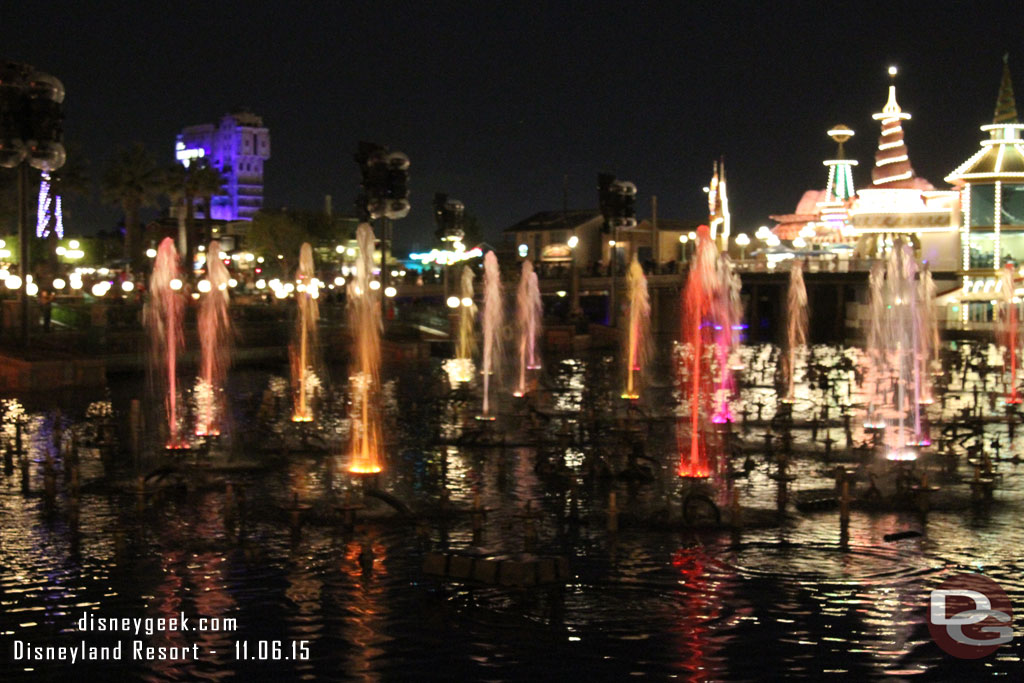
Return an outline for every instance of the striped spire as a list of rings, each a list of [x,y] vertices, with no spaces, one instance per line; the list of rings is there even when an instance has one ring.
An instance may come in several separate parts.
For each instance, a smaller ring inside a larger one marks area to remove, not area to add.
[[[873,119],[881,121],[881,133],[875,157],[875,165],[872,171],[873,186],[884,188],[915,188],[914,179],[915,175],[909,160],[908,150],[905,144],[901,121],[911,118],[910,114],[902,111],[896,100],[895,86],[890,83],[887,103],[881,113],[874,114]],[[890,67],[889,72],[890,76],[895,76],[895,67]]]
[[[1008,65],[1008,53],[1005,53],[1003,59],[1004,63],[1000,88],[993,121],[994,124],[1016,123],[1018,119],[1010,71]]]

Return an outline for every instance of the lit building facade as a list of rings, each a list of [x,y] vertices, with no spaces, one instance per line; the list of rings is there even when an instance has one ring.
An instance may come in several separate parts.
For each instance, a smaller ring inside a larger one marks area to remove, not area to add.
[[[898,105],[895,86],[890,84],[886,106],[872,118],[880,122],[881,129],[872,172],[872,185],[854,193],[852,169],[858,162],[845,157],[842,144],[855,133],[844,125],[834,126],[828,133],[839,145],[835,158],[823,162],[830,169],[825,191],[810,190],[804,194],[795,213],[770,217],[779,223],[772,231],[781,240],[801,239],[809,245],[838,244],[854,247],[854,255],[861,258],[884,257],[897,238],[909,239],[919,255],[933,270],[954,271],[959,268],[959,192],[938,190],[930,183],[914,173],[901,124],[911,116]]]
[[[175,149],[175,159],[187,167],[194,159],[204,158],[226,177],[225,194],[211,198],[212,219],[226,221],[251,220],[263,205],[263,163],[270,158],[270,136],[260,117],[248,111],[239,111],[224,116],[218,124],[201,124],[184,128],[177,138]]]
[[[995,291],[999,285],[997,274],[1000,268],[1011,266],[1016,272],[1024,261],[1024,140],[1022,136],[1024,124],[1019,124],[1009,67],[1004,57],[1003,74],[993,122],[980,128],[989,138],[982,141],[979,150],[951,173],[946,180],[958,188],[961,194],[961,268],[963,273],[962,318],[964,322],[973,319],[985,320]]]

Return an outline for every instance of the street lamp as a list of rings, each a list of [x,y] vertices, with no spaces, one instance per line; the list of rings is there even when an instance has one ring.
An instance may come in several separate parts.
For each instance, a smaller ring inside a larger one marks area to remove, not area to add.
[[[18,208],[19,260],[22,279],[27,281],[30,257],[26,205],[27,185],[27,168],[23,162],[41,171],[52,172],[64,166],[66,155],[62,140],[64,86],[55,76],[36,71],[31,65],[4,61],[0,66],[0,168],[18,168]],[[19,290],[22,325],[21,342],[27,348],[29,339],[28,287]]]
[[[736,245],[740,247],[740,260],[744,260],[746,247],[750,244],[750,237],[745,233],[740,233],[736,236],[735,241]]]

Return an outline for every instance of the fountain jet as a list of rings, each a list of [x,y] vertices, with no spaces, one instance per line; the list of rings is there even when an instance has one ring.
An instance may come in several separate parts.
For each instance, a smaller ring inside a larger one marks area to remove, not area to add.
[[[539,335],[543,311],[537,276],[529,259],[523,260],[521,275],[517,293],[516,321],[519,334],[519,380],[514,396],[521,397],[526,394],[526,371],[540,369],[540,365],[536,352],[536,341]]]
[[[314,267],[311,246],[307,243],[303,243],[300,249],[299,264],[295,277],[296,281],[296,293],[297,315],[294,341],[290,348],[291,373],[293,388],[293,409],[292,422],[309,422],[313,421],[312,401],[313,393],[319,385],[318,363],[319,351],[317,326],[319,318],[318,298],[319,294],[318,282],[314,282]]]
[[[359,247],[355,277],[349,289],[348,308],[348,320],[354,343],[351,376],[351,454],[349,472],[356,474],[372,474],[382,472],[383,462],[381,453],[382,441],[379,404],[380,396],[380,341],[382,326],[381,305],[375,289],[371,287],[375,238],[371,226],[365,223],[357,228],[357,240]]]
[[[727,336],[732,338],[732,314],[728,307],[730,282],[722,276],[721,257],[713,241],[708,226],[699,226],[696,249],[690,264],[688,279],[683,295],[682,336],[684,347],[677,365],[677,376],[682,393],[689,398],[689,435],[677,424],[677,445],[680,451],[679,475],[688,478],[700,478],[711,476],[713,463],[707,446],[708,434],[702,423],[712,412],[715,393],[714,372],[721,355],[716,347],[725,340],[716,333],[728,330]]]
[[[493,251],[488,251],[484,257],[484,300],[482,325],[483,331],[483,353],[482,357],[483,387],[483,397],[482,414],[477,418],[483,420],[492,420],[496,419],[490,414],[489,394],[491,376],[496,373],[500,364],[501,352],[501,334],[504,318],[502,289],[498,262]]]
[[[1013,405],[1022,403],[1022,399],[1018,392],[1017,383],[1017,372],[1020,350],[1018,327],[1018,303],[1015,293],[1015,287],[1012,264],[1008,264],[1000,273],[999,288],[1001,296],[1000,321],[999,331],[1006,359],[1004,363],[1010,367],[1010,383],[1005,403]]]
[[[807,295],[803,275],[803,260],[794,260],[791,267],[786,309],[787,313],[787,338],[786,351],[783,357],[783,367],[786,390],[786,395],[782,400],[786,403],[795,403],[795,365],[797,348],[806,346],[808,318],[807,309]]]
[[[144,314],[144,318],[150,341],[150,375],[153,385],[163,389],[168,432],[166,447],[170,449],[188,449],[188,441],[182,436],[177,391],[177,356],[183,345],[183,318],[185,301],[181,291],[183,286],[178,255],[172,239],[166,237],[159,245],[149,283],[150,296]]]
[[[224,381],[230,364],[232,335],[231,321],[228,311],[230,274],[220,258],[215,257],[221,252],[219,241],[210,242],[207,252],[206,268],[208,285],[199,287],[202,295],[198,316],[198,331],[201,348],[201,358],[200,375],[196,388],[197,420],[195,432],[197,436],[215,436],[220,434],[222,426]]]
[[[650,332],[650,313],[651,309],[647,282],[643,269],[634,254],[627,275],[627,287],[629,306],[629,324],[626,342],[626,364],[627,372],[625,389],[621,396],[625,399],[639,399],[638,378],[644,370],[649,356]]]

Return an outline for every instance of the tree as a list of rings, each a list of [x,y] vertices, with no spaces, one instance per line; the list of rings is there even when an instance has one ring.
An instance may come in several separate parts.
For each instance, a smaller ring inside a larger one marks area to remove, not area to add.
[[[203,206],[205,226],[203,240],[208,243],[212,234],[212,197],[226,194],[224,187],[228,181],[218,169],[210,165],[204,157],[195,161],[188,167],[194,196],[203,202]]]
[[[282,277],[292,277],[294,265],[303,242],[316,242],[315,238],[301,220],[284,210],[261,210],[254,218],[247,232],[247,246],[251,252],[263,257],[267,263],[277,263],[282,267]]]
[[[125,254],[136,272],[143,267],[142,228],[139,218],[140,208],[153,205],[166,186],[166,176],[147,149],[139,142],[130,147],[119,149],[107,164],[101,179],[101,193],[104,201],[120,206],[124,212],[125,232]]]

